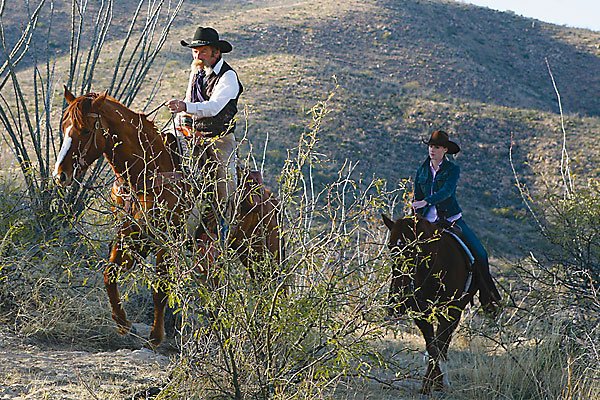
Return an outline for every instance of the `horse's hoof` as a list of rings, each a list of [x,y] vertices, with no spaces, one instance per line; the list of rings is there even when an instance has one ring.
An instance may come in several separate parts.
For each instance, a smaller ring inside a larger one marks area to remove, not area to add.
[[[159,395],[162,389],[158,387],[152,387],[145,389],[136,393],[132,398],[133,399],[147,399],[154,398]]]
[[[439,378],[441,379],[436,379],[433,386],[433,391],[444,391],[446,388],[442,377]]]
[[[135,332],[135,328],[132,326],[131,322],[127,322],[129,323],[125,325],[119,324],[118,323],[117,331],[119,335],[127,335],[130,333]]]
[[[157,351],[157,347],[159,346],[155,346],[150,340],[143,345],[142,350],[148,351],[149,352],[156,353]]]
[[[153,351],[156,351],[159,345],[162,343],[164,335],[156,336],[154,336],[152,332],[148,340],[144,346],[145,347]]]
[[[436,384],[435,380],[430,378],[424,378],[422,382],[422,384],[421,388],[418,393],[424,395],[430,395],[435,388]]]
[[[432,392],[430,387],[428,388],[422,387],[418,392],[419,394],[424,395],[430,395]]]

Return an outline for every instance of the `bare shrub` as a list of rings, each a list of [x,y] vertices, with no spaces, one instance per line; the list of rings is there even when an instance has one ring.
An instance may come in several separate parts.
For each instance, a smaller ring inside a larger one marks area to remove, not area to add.
[[[364,182],[353,178],[354,164],[348,163],[339,172],[337,181],[318,189],[311,176],[322,160],[315,148],[322,119],[327,114],[327,100],[312,108],[313,122],[301,135],[297,147],[291,150],[281,176],[279,195],[283,211],[279,228],[284,239],[285,258],[281,265],[269,257],[251,264],[252,275],[242,267],[234,252],[226,246],[205,280],[198,277],[194,266],[202,261],[202,254],[189,251],[172,232],[165,231],[155,237],[161,247],[170,249],[169,279],[148,275],[150,285],[162,284],[169,286],[170,304],[175,307],[180,318],[180,357],[173,381],[164,388],[164,393],[192,393],[201,397],[223,396],[234,398],[286,398],[290,397],[327,398],[343,383],[367,378],[373,369],[385,367],[386,361],[375,345],[383,333],[382,325],[368,321],[365,316],[377,315],[382,298],[386,296],[388,268],[382,253],[385,232],[380,228],[378,208],[392,203],[399,190],[388,193],[383,182],[376,180]],[[131,276],[138,279],[142,276],[137,273]]]

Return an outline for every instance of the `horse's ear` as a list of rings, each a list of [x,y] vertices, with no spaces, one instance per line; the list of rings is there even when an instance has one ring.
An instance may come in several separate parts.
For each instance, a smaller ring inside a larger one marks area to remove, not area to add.
[[[104,93],[100,94],[97,98],[93,100],[92,105],[92,109],[93,111],[97,111],[101,108],[105,101],[108,93],[108,91],[107,89]]]
[[[64,85],[64,96],[67,102],[70,104],[75,100],[75,97],[70,91],[67,87],[68,86]]]
[[[390,219],[387,215],[382,213],[381,215],[384,223],[390,231],[391,231],[394,225],[394,221]]]

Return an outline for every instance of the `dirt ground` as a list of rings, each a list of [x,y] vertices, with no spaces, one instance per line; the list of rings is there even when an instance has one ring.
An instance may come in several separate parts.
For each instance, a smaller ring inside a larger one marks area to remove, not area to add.
[[[170,358],[163,354],[157,354],[145,349],[123,349],[107,352],[92,352],[63,348],[57,349],[35,343],[27,343],[21,339],[1,334],[0,339],[0,399],[67,399],[71,400],[92,399],[116,399],[131,398],[135,395],[160,385],[168,374]],[[150,329],[145,325],[137,324],[138,332]]]
[[[113,399],[140,399],[153,398],[168,379],[170,371],[176,366],[177,358],[173,343],[162,344],[157,354],[145,349],[134,349],[126,348],[113,351],[81,351],[81,342],[69,347],[53,347],[13,336],[0,331],[0,400],[46,399],[50,400]],[[421,337],[411,329],[405,332],[390,328],[381,344],[387,351],[395,353],[393,357],[404,366],[402,373],[396,376],[392,371],[379,371],[374,374],[375,379],[342,383],[334,395],[340,398],[384,400],[437,398],[452,399],[451,391],[435,394],[430,397],[418,395],[421,375],[424,371]],[[145,337],[151,328],[144,324],[134,324],[140,337]]]

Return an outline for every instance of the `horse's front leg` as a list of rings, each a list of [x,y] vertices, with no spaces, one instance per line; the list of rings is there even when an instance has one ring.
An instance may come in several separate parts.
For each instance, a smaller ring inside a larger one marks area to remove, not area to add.
[[[415,322],[421,331],[426,342],[427,358],[427,369],[423,379],[422,386],[418,393],[425,394],[430,394],[436,382],[436,378],[442,374],[438,362],[440,353],[434,333],[434,329],[432,324],[423,319],[415,318]]]
[[[120,232],[114,244],[111,249],[109,259],[109,263],[104,272],[104,281],[108,296],[112,312],[112,317],[118,325],[117,330],[119,334],[124,335],[128,334],[132,324],[128,319],[119,295],[118,286],[118,277],[120,272],[130,270],[134,263],[134,259],[132,256],[132,251],[138,252],[142,249],[133,249],[136,247],[133,241],[131,246],[125,246],[125,240],[130,237],[133,233],[129,227],[124,227]]]
[[[447,353],[453,332],[456,330],[460,321],[462,315],[463,309],[452,306],[448,309],[448,313],[447,317],[440,318],[440,323],[436,332],[436,337],[440,345],[440,355],[443,360],[447,360]]]
[[[434,386],[434,390],[441,390],[450,384],[442,369],[444,363],[449,359],[447,354],[452,335],[458,326],[463,310],[453,306],[448,308],[448,315],[444,317],[439,318],[440,322],[436,331],[435,337],[439,350],[439,358],[438,362],[440,369],[440,373],[435,377]]]
[[[387,320],[393,320],[406,314],[410,310],[418,309],[414,296],[414,293],[411,289],[412,277],[408,274],[394,267],[392,271],[392,277],[388,293],[387,314],[385,318]]]
[[[166,290],[168,283],[167,269],[164,263],[165,250],[160,250],[157,254],[156,258],[157,266],[157,275],[158,281],[153,290],[154,316],[154,320],[148,343],[145,347],[155,351],[164,338],[164,321],[165,313],[168,297]]]

